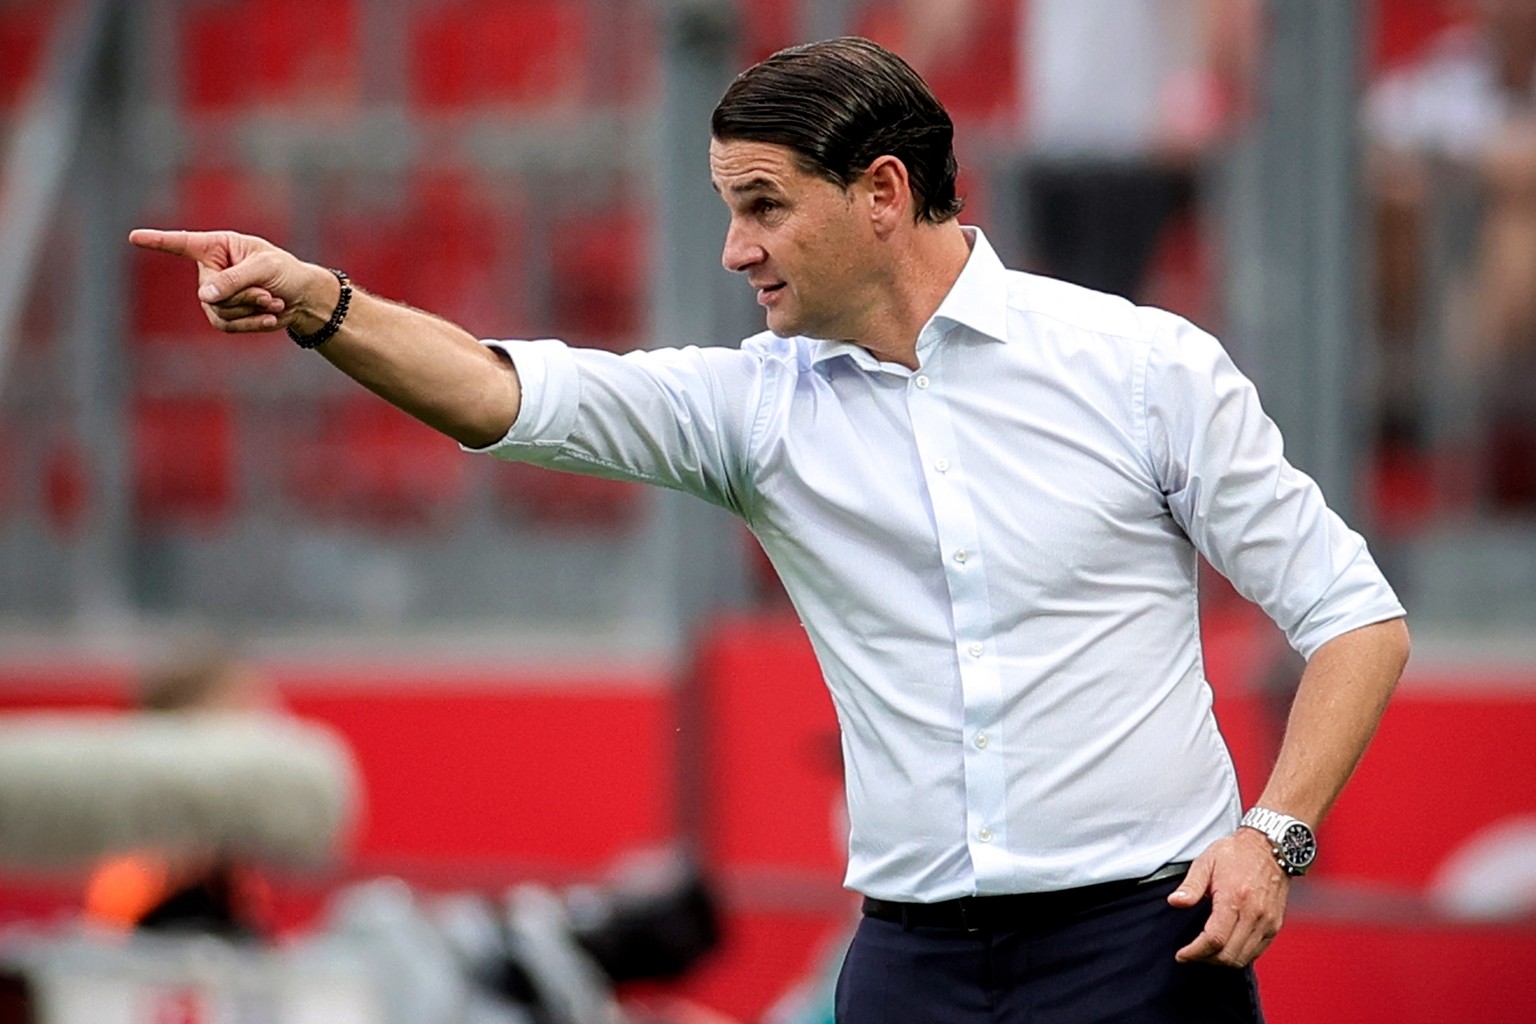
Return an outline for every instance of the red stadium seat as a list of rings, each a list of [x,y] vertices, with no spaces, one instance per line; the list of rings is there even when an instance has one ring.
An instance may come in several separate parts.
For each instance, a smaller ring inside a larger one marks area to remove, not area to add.
[[[642,509],[641,485],[555,471],[524,464],[509,463],[495,467],[495,489],[504,508],[514,513],[517,519],[543,528],[561,531],[619,532],[633,528],[639,522]]]
[[[428,309],[476,332],[502,333],[521,321],[520,264],[522,226],[515,198],[489,194],[471,175],[455,172],[422,173],[411,184],[405,208],[376,209],[362,203],[347,204],[324,224],[325,258],[348,272],[359,285],[377,294]]]
[[[641,206],[633,203],[588,210],[556,220],[551,239],[551,273],[553,333],[573,342],[622,352],[640,345],[648,281],[645,274],[651,263],[647,258],[648,228]]]
[[[172,525],[215,526],[227,516],[236,500],[236,475],[233,460],[235,445],[235,423],[231,408],[223,398],[201,397],[187,398],[141,398],[135,403],[132,415],[132,450],[134,513],[142,529],[151,532]]]
[[[360,57],[357,42],[358,12],[355,0],[221,0],[187,6],[181,28],[183,104],[192,112],[227,113],[252,104],[287,105],[325,100],[345,103],[355,100]]]
[[[410,96],[416,104],[427,109],[454,110],[480,105],[537,106],[581,98],[586,90],[588,17],[585,3],[568,0],[460,0],[424,11],[415,20],[411,37]]]
[[[430,527],[448,522],[458,513],[467,490],[467,457],[448,439],[370,394],[354,393],[323,403],[318,424],[312,431],[306,425],[286,450],[285,481],[289,497],[304,511],[322,521],[362,524],[383,529]]]

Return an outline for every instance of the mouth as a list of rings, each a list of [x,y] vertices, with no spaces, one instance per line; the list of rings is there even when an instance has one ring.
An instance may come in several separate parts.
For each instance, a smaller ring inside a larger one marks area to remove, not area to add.
[[[774,301],[777,296],[785,287],[785,282],[780,282],[770,285],[754,285],[757,291],[757,302],[761,305],[767,305]]]

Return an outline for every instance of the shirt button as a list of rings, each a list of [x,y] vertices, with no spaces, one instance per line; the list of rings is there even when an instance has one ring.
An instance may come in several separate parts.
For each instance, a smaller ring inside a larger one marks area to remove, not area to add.
[[[920,389],[925,389],[929,387],[930,382],[928,376],[919,374],[914,381],[915,385]]]
[[[984,843],[989,843],[993,837],[992,831],[988,828],[984,826],[977,832],[977,838]]]
[[[935,462],[934,467],[938,473],[946,473],[950,467],[949,459],[941,458]]]
[[[974,741],[977,748],[984,749],[988,746],[989,740],[985,733],[978,733]]]
[[[953,557],[956,562],[963,564],[968,560],[969,554],[964,548],[956,550]]]
[[[982,644],[978,642],[969,645],[968,652],[974,657],[979,657],[983,654],[984,648]]]

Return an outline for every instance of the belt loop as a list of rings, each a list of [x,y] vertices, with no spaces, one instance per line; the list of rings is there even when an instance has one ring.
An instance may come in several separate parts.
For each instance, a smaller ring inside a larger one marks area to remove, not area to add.
[[[958,908],[962,926],[968,934],[976,934],[983,930],[980,919],[982,908],[969,897],[962,897],[958,902]]]
[[[905,904],[900,906],[900,916],[902,927],[904,932],[911,932],[914,926],[911,920],[911,907]]]

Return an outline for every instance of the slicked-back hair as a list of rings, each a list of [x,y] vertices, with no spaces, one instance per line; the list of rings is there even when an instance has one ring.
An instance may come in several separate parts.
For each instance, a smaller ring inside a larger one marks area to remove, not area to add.
[[[925,82],[901,57],[872,41],[854,36],[786,48],[739,74],[714,109],[710,132],[718,142],[745,141],[781,145],[792,151],[802,169],[847,189],[878,157],[889,154],[901,160],[908,172],[917,220],[940,224],[958,215],[964,203],[956,194],[957,163],[953,151],[953,122]]]

